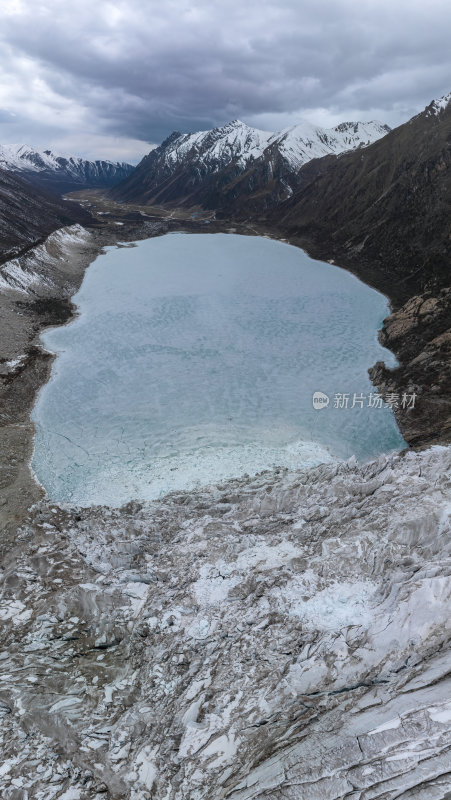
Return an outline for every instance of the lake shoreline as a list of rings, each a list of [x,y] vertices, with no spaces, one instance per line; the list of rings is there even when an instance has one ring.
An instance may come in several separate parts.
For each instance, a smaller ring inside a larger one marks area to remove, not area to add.
[[[160,236],[170,232],[240,232],[245,233],[247,228],[212,222],[207,229],[202,220],[174,219],[171,213],[144,221],[140,214],[130,214],[125,206],[122,216],[116,214],[112,220],[97,218],[98,225],[88,229],[89,235],[86,243],[66,245],[63,252],[58,251],[56,261],[50,246],[50,254],[45,251],[45,244],[32,247],[19,258],[25,271],[37,249],[44,248],[39,254],[39,267],[45,275],[47,283],[33,288],[31,293],[15,290],[0,291],[0,422],[0,529],[2,533],[0,551],[5,553],[13,540],[17,526],[21,524],[32,504],[42,500],[45,494],[31,472],[30,465],[33,451],[34,427],[30,417],[40,389],[49,379],[55,356],[44,350],[39,337],[47,328],[71,323],[78,312],[71,299],[80,287],[86,270],[105,248],[111,246],[124,246],[129,242]],[[56,264],[58,259],[65,263],[62,272]],[[45,241],[51,243],[53,233]]]
[[[80,290],[74,297],[81,315],[67,328],[63,325],[41,336],[44,347],[60,355],[48,383],[40,393],[32,418],[36,425],[34,471],[54,501],[119,506],[131,500],[151,500],[176,489],[182,491],[279,466],[299,469],[335,458],[366,461],[405,447],[390,409],[373,409],[374,390],[367,373],[367,364],[382,359],[392,366],[396,360],[377,341],[377,330],[387,311],[386,299],[351,274],[325,263],[314,261],[298,248],[264,237],[180,232],[136,242],[127,248],[112,247],[87,270]],[[318,413],[311,400],[319,389],[330,397],[329,405]],[[340,392],[347,392],[348,409],[339,407]],[[363,398],[353,405],[353,397]]]
[[[80,193],[86,197],[85,204],[93,211],[92,201],[99,203],[95,218],[97,227],[90,228],[88,242],[81,247],[68,246],[65,261],[71,263],[62,275],[52,265],[48,268],[51,288],[44,286],[34,293],[34,300],[20,292],[3,292],[0,296],[3,348],[0,364],[0,414],[5,422],[0,429],[1,446],[0,467],[4,476],[1,486],[0,526],[12,534],[32,503],[42,499],[43,491],[31,475],[30,464],[33,450],[34,428],[30,416],[40,389],[49,379],[54,356],[43,349],[39,338],[45,328],[70,323],[77,311],[71,299],[81,285],[86,269],[106,247],[160,236],[170,232],[199,233],[233,233],[270,238],[305,249],[298,240],[291,241],[275,231],[261,230],[257,226],[213,219],[207,214],[193,220],[191,214],[180,217],[173,212],[159,210],[159,216],[145,215],[149,218],[143,221],[142,212],[114,203],[114,211],[105,211],[104,199],[100,192]],[[9,370],[2,365],[23,355],[23,360],[16,368]],[[428,447],[429,441],[415,443],[416,448]],[[21,257],[26,264],[33,249]],[[403,424],[400,432],[409,441]],[[383,389],[383,380],[375,384]],[[401,418],[399,414],[395,414],[399,425]],[[433,437],[430,443],[441,443]],[[19,305],[25,303],[26,311]],[[8,335],[3,334],[5,325]],[[384,343],[390,350],[390,344]]]
[[[97,795],[116,800],[153,797],[157,776],[158,795],[181,800],[200,790],[208,798],[264,796],[290,773],[297,788],[322,792],[332,773],[343,787],[362,780],[399,791],[399,774],[392,771],[393,759],[405,758],[406,729],[413,754],[406,775],[409,789],[447,771],[440,719],[449,713],[449,598],[447,552],[451,544],[445,518],[451,509],[449,447],[382,456],[364,465],[352,460],[300,470],[276,469],[191,492],[175,492],[153,503],[130,502],[116,510],[102,506],[83,508],[49,502],[29,470],[34,430],[29,418],[39,389],[49,378],[54,357],[42,349],[38,339],[44,328],[68,323],[77,312],[71,301],[88,267],[104,247],[179,230],[200,232],[203,224],[160,219],[149,226],[122,218],[123,225],[107,224],[91,231],[87,241],[67,248],[61,262],[42,263],[42,271],[53,282],[31,297],[19,292],[0,294],[3,358],[0,364],[0,537],[3,595],[0,604],[2,628],[2,744],[4,792],[27,791],[30,797],[47,796],[50,781],[53,793],[84,800]],[[208,232],[263,233],[257,232],[209,223]],[[421,769],[415,774],[415,754],[420,753]],[[441,518],[440,536],[431,536]],[[439,743],[424,750],[425,740]]]

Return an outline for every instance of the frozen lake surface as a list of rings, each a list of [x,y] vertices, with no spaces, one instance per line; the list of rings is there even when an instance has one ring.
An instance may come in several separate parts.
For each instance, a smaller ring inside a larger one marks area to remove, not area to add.
[[[186,489],[277,466],[304,467],[335,458],[367,458],[405,445],[390,409],[368,406],[375,391],[366,370],[379,359],[393,366],[394,356],[377,342],[377,331],[388,311],[386,298],[335,266],[312,260],[301,249],[263,238],[221,234],[177,234],[144,240],[131,247],[110,248],[90,266],[75,300],[80,314],[71,324],[45,332],[42,338],[47,349],[58,353],[49,383],[41,390],[33,415],[36,429],[33,469],[52,500],[86,505],[103,503],[118,506],[132,498],[151,499],[174,489]],[[313,409],[312,394],[318,390],[330,396],[328,408]],[[335,408],[340,394],[349,395],[346,408]]]

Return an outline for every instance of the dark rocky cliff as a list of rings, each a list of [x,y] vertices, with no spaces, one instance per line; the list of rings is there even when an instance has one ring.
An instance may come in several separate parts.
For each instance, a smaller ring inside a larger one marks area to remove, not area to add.
[[[0,264],[16,256],[35,244],[60,227],[76,223],[87,224],[91,222],[91,215],[74,202],[65,202],[46,194],[14,174],[0,170]]]
[[[449,284],[451,248],[451,104],[437,112],[432,104],[425,111],[364,150],[316,160],[305,165],[298,174],[302,186],[288,201],[274,209],[267,215],[267,221],[290,236],[303,240],[315,256],[334,260],[354,270],[370,283],[388,294],[395,305],[399,306],[416,293]]]

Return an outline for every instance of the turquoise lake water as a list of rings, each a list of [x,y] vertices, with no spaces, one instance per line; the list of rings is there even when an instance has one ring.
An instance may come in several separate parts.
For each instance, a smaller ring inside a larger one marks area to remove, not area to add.
[[[366,369],[380,359],[393,366],[395,358],[377,342],[377,331],[388,311],[386,298],[335,266],[312,260],[300,249],[264,238],[222,234],[177,234],[141,241],[134,246],[110,248],[90,266],[75,300],[80,315],[68,325],[47,331],[42,338],[46,348],[58,354],[49,383],[41,391],[33,413],[36,429],[33,469],[52,500],[86,505],[102,503],[118,506],[132,498],[151,499],[175,489],[186,489],[277,466],[304,467],[335,458],[367,458],[405,446],[390,409],[367,407],[372,387]],[[330,396],[328,408],[313,409],[312,396],[317,390]],[[341,394],[349,395],[348,408],[334,408],[334,398]]]

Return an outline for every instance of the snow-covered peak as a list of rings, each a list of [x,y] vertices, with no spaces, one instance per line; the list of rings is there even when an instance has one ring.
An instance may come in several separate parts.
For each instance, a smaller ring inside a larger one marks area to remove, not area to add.
[[[175,164],[184,161],[188,158],[196,161],[200,161],[214,170],[225,166],[232,161],[236,160],[244,167],[250,158],[257,158],[262,154],[272,135],[272,132],[262,131],[251,127],[238,119],[216,128],[191,134],[183,134],[174,141],[166,155],[168,163]]]
[[[24,144],[0,145],[0,169],[19,174],[28,181],[52,193],[60,194],[87,187],[105,188],[111,186],[130,175],[134,168],[130,165],[125,163],[116,163],[105,160],[88,161],[80,157],[57,155],[48,149],[42,151]]]
[[[229,123],[211,130],[171,137],[164,144],[166,165],[172,169],[179,164],[189,161],[215,172],[233,162],[244,169],[252,160],[260,158],[269,146],[277,149],[293,169],[298,169],[308,161],[331,153],[335,154],[361,146],[366,146],[384,135],[391,129],[379,122],[345,122],[331,129],[324,129],[305,120],[295,125],[275,133],[254,128],[239,120],[234,120]]]
[[[49,160],[48,154],[40,153],[28,145],[24,144],[8,144],[6,145],[0,145],[0,167],[14,171],[18,171],[24,169],[30,169],[34,171],[39,169],[35,162],[36,156],[48,164]]]
[[[224,126],[218,128],[218,130],[222,130],[233,129],[250,128],[247,124],[242,121],[238,119],[235,119],[228,123],[225,123]]]
[[[304,120],[298,124],[273,135],[270,143],[277,143],[281,153],[293,168],[299,168],[309,160],[329,154],[336,154],[349,150],[368,145],[385,135],[390,129],[387,125],[374,121],[364,123],[360,122],[344,122],[331,129],[323,129]]]
[[[129,166],[122,163],[105,160],[92,162],[82,158],[62,154],[58,155],[49,150],[42,151],[25,144],[8,144],[0,146],[0,168],[16,172],[24,171],[37,173],[46,170],[78,173],[82,167],[85,171],[87,164],[92,168],[101,164],[116,169]]]
[[[429,107],[431,113],[438,114],[442,111],[447,107],[451,100],[451,92],[447,93],[440,98],[433,100]]]
[[[356,142],[366,146],[370,144],[385,135],[391,130],[389,126],[376,120],[365,122],[345,122],[341,123],[332,129],[338,135],[343,137],[344,142],[354,146]]]

